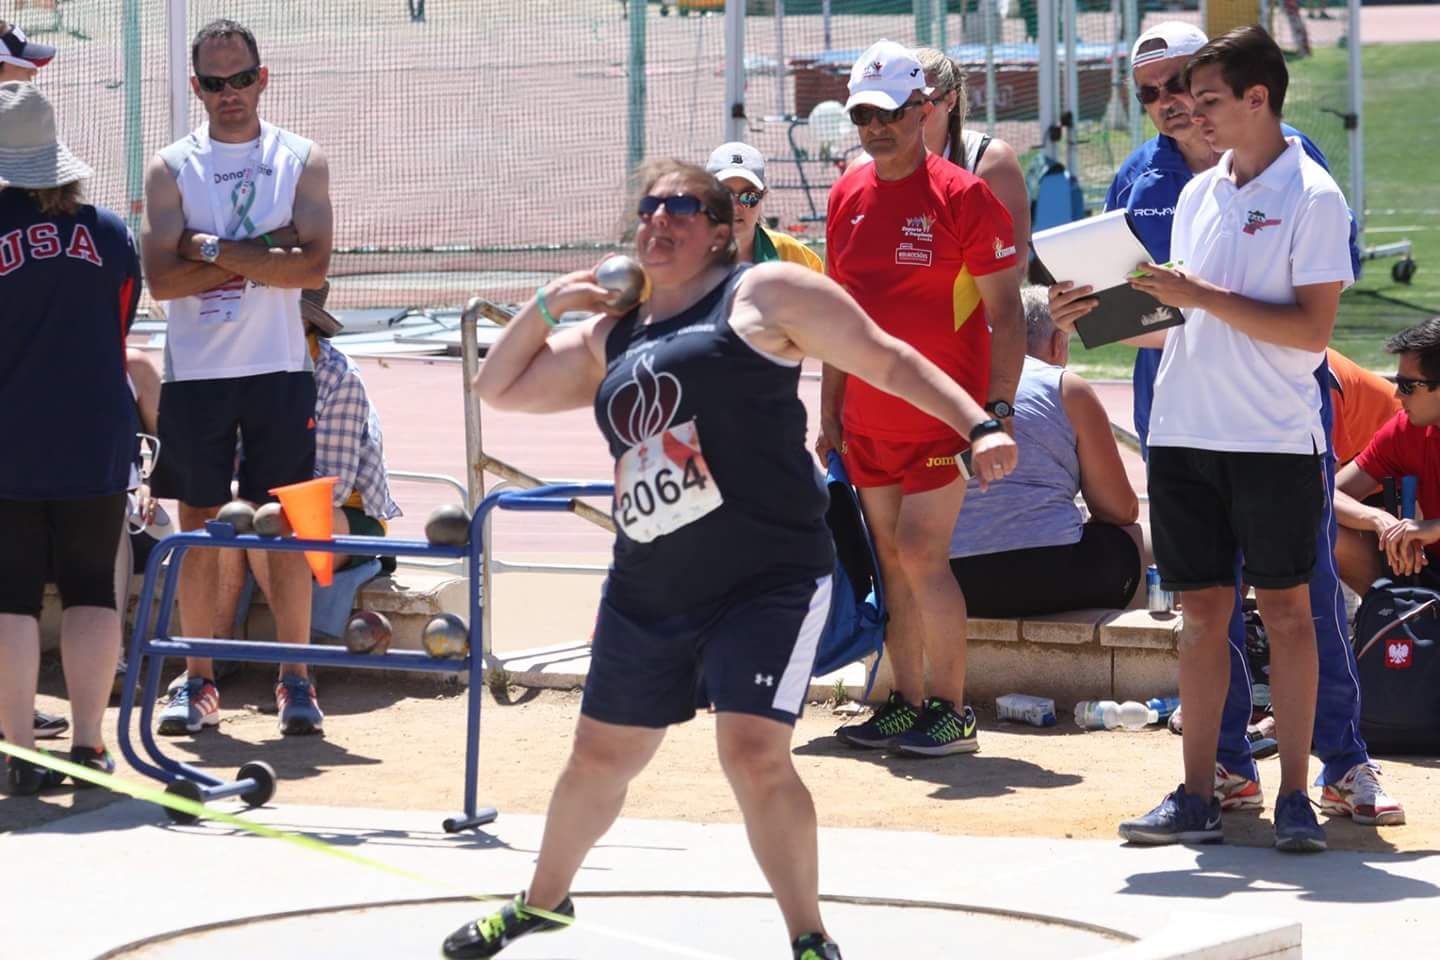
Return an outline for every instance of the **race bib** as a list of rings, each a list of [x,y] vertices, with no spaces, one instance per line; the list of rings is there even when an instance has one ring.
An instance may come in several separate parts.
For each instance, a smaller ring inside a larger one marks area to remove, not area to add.
[[[237,319],[245,293],[246,281],[244,277],[235,276],[220,286],[199,294],[200,303],[199,320],[201,326],[219,326]]]
[[[724,500],[705,463],[694,420],[672,427],[635,445],[620,458],[616,467],[616,489],[613,516],[618,527],[633,541],[647,543],[680,529],[720,507]]]

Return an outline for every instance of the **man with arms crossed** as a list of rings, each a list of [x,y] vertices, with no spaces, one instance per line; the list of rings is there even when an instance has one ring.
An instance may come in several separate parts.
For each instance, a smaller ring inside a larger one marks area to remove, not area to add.
[[[871,719],[839,730],[840,739],[859,748],[887,747],[917,757],[976,751],[975,714],[965,706],[966,601],[949,567],[949,542],[967,487],[956,460],[980,436],[1007,428],[1026,344],[1010,216],[983,180],[927,150],[922,136],[926,116],[933,110],[920,62],[900,44],[882,40],[870,48],[852,70],[847,109],[873,162],[848,171],[831,189],[827,218],[828,270],[883,330],[915,347],[962,386],[991,416],[966,438],[902,400],[826,366],[823,375],[819,455],[838,445],[850,479],[859,489],[887,589],[891,616],[885,639],[897,687]],[[1001,476],[977,476],[982,488]]]
[[[1289,78],[1281,50],[1259,27],[1242,27],[1206,44],[1184,68],[1196,123],[1214,146],[1226,151],[1216,166],[1190,180],[1176,206],[1170,253],[1185,270],[1145,264],[1134,286],[1187,313],[1185,325],[1142,338],[1145,346],[1163,345],[1150,431],[1149,487],[1155,556],[1165,588],[1183,593],[1184,625],[1180,645],[1180,692],[1184,707],[1184,782],[1148,815],[1121,824],[1120,836],[1137,844],[1221,841],[1221,804],[1214,794],[1216,747],[1230,671],[1226,633],[1236,603],[1234,558],[1238,547],[1270,638],[1273,669],[1271,689],[1280,747],[1281,780],[1274,815],[1277,849],[1291,851],[1323,850],[1326,842],[1307,795],[1308,763],[1316,703],[1318,663],[1308,584],[1317,561],[1317,528],[1332,505],[1324,462],[1327,439],[1321,415],[1322,389],[1315,376],[1334,325],[1340,292],[1354,280],[1346,244],[1348,213],[1343,196],[1330,176],[1305,154],[1297,138],[1286,138],[1279,122]]]
[[[238,431],[245,443],[238,476],[240,498],[258,503],[274,500],[268,489],[313,478],[315,385],[300,314],[300,289],[323,286],[331,252],[333,228],[326,159],[314,143],[259,120],[258,102],[269,80],[252,33],[237,22],[218,20],[201,29],[192,45],[193,89],[205,107],[209,122],[157,154],[146,172],[146,212],[142,240],[146,278],[154,297],[169,302],[165,368],[159,415],[160,438],[176,489],[158,493],[179,499],[181,529],[199,529],[229,499]],[[310,632],[310,574],[301,553],[268,552],[271,595],[279,641],[306,645]],[[179,594],[182,629],[188,637],[210,638],[222,626],[216,623],[217,557],[212,549],[189,553],[182,567]],[[195,732],[219,722],[219,697],[209,659],[187,659],[188,680],[159,719],[161,733]],[[282,734],[319,733],[323,718],[303,664],[285,664],[275,691]]]

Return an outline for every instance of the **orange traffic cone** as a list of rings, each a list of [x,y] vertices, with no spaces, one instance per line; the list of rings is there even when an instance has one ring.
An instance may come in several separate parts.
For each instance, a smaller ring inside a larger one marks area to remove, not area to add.
[[[270,493],[278,498],[289,522],[296,535],[302,539],[327,540],[333,537],[333,489],[338,477],[324,477],[270,489]],[[323,587],[329,587],[333,580],[333,553],[318,551],[305,551],[304,555],[318,583]]]

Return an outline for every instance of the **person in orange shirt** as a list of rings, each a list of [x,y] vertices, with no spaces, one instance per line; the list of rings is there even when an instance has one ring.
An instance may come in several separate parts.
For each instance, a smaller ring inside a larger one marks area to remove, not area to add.
[[[1380,429],[1402,406],[1391,381],[1362,367],[1333,348],[1327,348],[1327,354],[1333,410],[1332,443],[1338,468],[1356,459]]]

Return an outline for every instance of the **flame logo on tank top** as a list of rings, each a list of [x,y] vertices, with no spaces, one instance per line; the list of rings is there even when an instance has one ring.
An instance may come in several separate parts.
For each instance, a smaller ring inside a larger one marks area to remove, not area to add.
[[[613,432],[628,446],[633,447],[648,438],[662,433],[670,427],[679,408],[682,391],[679,379],[667,372],[655,373],[653,354],[647,353],[637,359],[632,367],[631,379],[620,386],[612,395],[607,405],[607,415]]]

